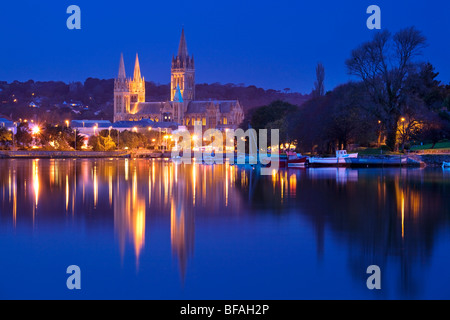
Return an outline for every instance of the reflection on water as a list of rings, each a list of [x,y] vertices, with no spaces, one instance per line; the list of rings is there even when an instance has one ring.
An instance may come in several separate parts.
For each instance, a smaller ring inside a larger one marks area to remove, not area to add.
[[[25,224],[30,212],[32,217],[31,224],[35,225],[37,216],[44,221],[48,219],[60,219],[68,214],[72,216],[87,213],[99,213],[104,217],[112,216],[122,258],[128,245],[132,245],[138,266],[141,252],[145,245],[146,215],[170,215],[170,238],[173,254],[178,260],[181,274],[184,279],[187,262],[194,249],[194,207],[199,206],[209,214],[214,214],[215,210],[223,205],[228,208],[228,200],[237,173],[235,167],[225,166],[212,168],[196,164],[191,166],[175,165],[170,162],[126,160],[13,160],[0,162],[2,169],[7,175],[1,174],[1,184],[3,195],[0,199],[2,206],[2,221],[8,218],[8,206],[12,206],[13,225],[16,226],[17,212],[21,212],[19,218]],[[232,208],[239,209],[239,197],[235,195]],[[30,178],[33,182],[27,187],[26,183]],[[246,173],[242,171],[242,179],[246,179]],[[27,172],[30,163],[32,172]],[[5,199],[5,191],[9,195]],[[20,190],[18,194],[17,183]]]
[[[197,247],[218,246],[215,251],[230,247],[243,261],[257,252],[250,244],[257,240],[249,236],[253,229],[262,226],[261,234],[270,233],[283,246],[264,249],[273,257],[296,247],[296,255],[287,262],[315,265],[317,269],[339,253],[339,262],[345,262],[350,281],[365,283],[365,268],[373,263],[379,265],[398,286],[399,290],[394,290],[393,297],[420,297],[426,283],[423,274],[431,266],[450,265],[446,260],[433,261],[433,249],[436,245],[448,247],[448,240],[437,240],[439,231],[448,234],[450,175],[448,170],[386,170],[331,168],[281,170],[269,176],[261,176],[257,169],[225,165],[208,166],[199,164],[187,165],[155,160],[111,160],[0,160],[0,227],[10,226],[13,230],[9,237],[12,242],[20,227],[31,226],[34,231],[40,226],[68,225],[68,232],[78,232],[76,227],[81,223],[91,228],[99,228],[99,233],[111,221],[122,266],[128,264],[127,253],[133,253],[136,273],[146,272],[141,263],[150,259],[150,245],[163,248],[166,242],[170,243],[170,252],[183,284],[189,274],[189,262],[202,261],[202,253],[195,253]],[[308,231],[314,235],[311,239],[297,230],[291,223],[280,229],[280,217],[294,215],[309,224]],[[284,270],[274,269],[275,262],[261,261],[260,268],[270,273],[267,277]],[[302,259],[310,247],[315,248],[315,262]],[[230,244],[220,243],[220,230],[229,235]],[[166,228],[169,239],[151,225]],[[218,256],[209,260],[211,264],[222,259]],[[284,279],[287,290],[292,279]],[[243,273],[248,266],[242,264],[239,270]],[[211,226],[219,232],[210,234]],[[235,231],[242,225],[246,231]],[[326,265],[326,269],[333,270],[333,265]],[[268,239],[258,238],[262,244]],[[227,262],[239,265],[240,261]],[[322,280],[324,287],[328,280]]]

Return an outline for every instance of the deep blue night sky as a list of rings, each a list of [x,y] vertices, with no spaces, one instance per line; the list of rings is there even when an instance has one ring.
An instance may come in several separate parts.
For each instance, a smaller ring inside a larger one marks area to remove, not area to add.
[[[3,1],[0,5],[0,80],[12,81],[41,80],[84,81],[87,77],[110,78],[117,76],[120,53],[124,53],[127,76],[132,74],[135,52],[139,53],[142,73],[146,80],[162,83],[170,82],[170,64],[172,55],[176,53],[181,30],[184,24],[189,52],[194,54],[196,65],[196,83],[240,83],[251,84],[265,88],[282,89],[287,87],[303,93],[310,93],[315,77],[315,65],[322,60],[326,71],[326,90],[349,80],[344,63],[353,48],[372,37],[373,31],[366,29],[367,7],[373,4],[380,5],[382,12],[382,28],[395,32],[402,28],[414,25],[427,37],[429,46],[424,51],[423,59],[431,62],[440,73],[439,80],[450,83],[450,23],[450,2],[446,0],[422,0],[394,1],[390,0],[318,1],[281,0],[275,1],[234,0],[220,1],[94,1],[77,0],[65,1],[20,1]],[[81,30],[68,30],[66,26],[66,9],[71,3],[81,7]]]

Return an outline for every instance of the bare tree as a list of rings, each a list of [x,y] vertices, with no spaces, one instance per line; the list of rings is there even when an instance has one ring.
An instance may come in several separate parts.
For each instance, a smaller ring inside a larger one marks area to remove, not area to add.
[[[314,98],[315,97],[319,97],[324,95],[325,93],[324,84],[325,74],[325,70],[323,64],[319,62],[316,67],[316,80],[314,84],[314,88],[312,93]]]
[[[349,73],[358,77],[363,81],[369,94],[377,107],[373,109],[375,115],[381,119],[386,129],[386,144],[393,150],[397,148],[396,137],[399,122],[402,116],[401,111],[405,105],[408,97],[408,93],[405,89],[406,80],[414,69],[413,58],[419,54],[425,45],[426,40],[422,33],[413,27],[410,27],[397,32],[393,37],[387,30],[376,34],[372,41],[363,44],[351,52],[351,58],[346,61],[346,63]]]

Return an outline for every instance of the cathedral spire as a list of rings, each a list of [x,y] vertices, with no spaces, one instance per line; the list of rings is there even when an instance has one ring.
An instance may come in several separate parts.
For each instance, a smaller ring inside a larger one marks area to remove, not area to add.
[[[178,57],[183,60],[188,56],[188,52],[185,38],[184,29],[183,27],[182,30],[179,46],[178,51]]]
[[[126,78],[124,63],[123,57],[123,53],[121,53],[120,64],[119,66],[118,79],[125,80]]]
[[[142,79],[141,78],[140,66],[139,64],[138,55],[136,52],[136,57],[134,73],[134,81]]]

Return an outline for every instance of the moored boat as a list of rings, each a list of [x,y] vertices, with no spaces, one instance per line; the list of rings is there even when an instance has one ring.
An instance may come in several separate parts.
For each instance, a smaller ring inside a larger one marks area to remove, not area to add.
[[[444,161],[442,165],[442,168],[450,168],[450,162],[446,162]]]
[[[399,157],[379,158],[370,157],[368,158],[353,158],[346,160],[350,163],[351,167],[377,167],[400,166],[404,166],[410,164],[408,163],[408,159],[407,157],[397,156]]]
[[[336,157],[313,157],[309,158],[309,163],[313,164],[324,165],[337,165],[348,164],[350,163],[350,159],[353,159],[358,158],[358,153],[348,154],[346,150],[339,150],[337,151],[336,152]]]
[[[300,154],[291,151],[287,151],[289,152],[286,152],[286,158],[280,158],[279,163],[279,167],[282,168],[304,168],[309,162],[309,158]]]

